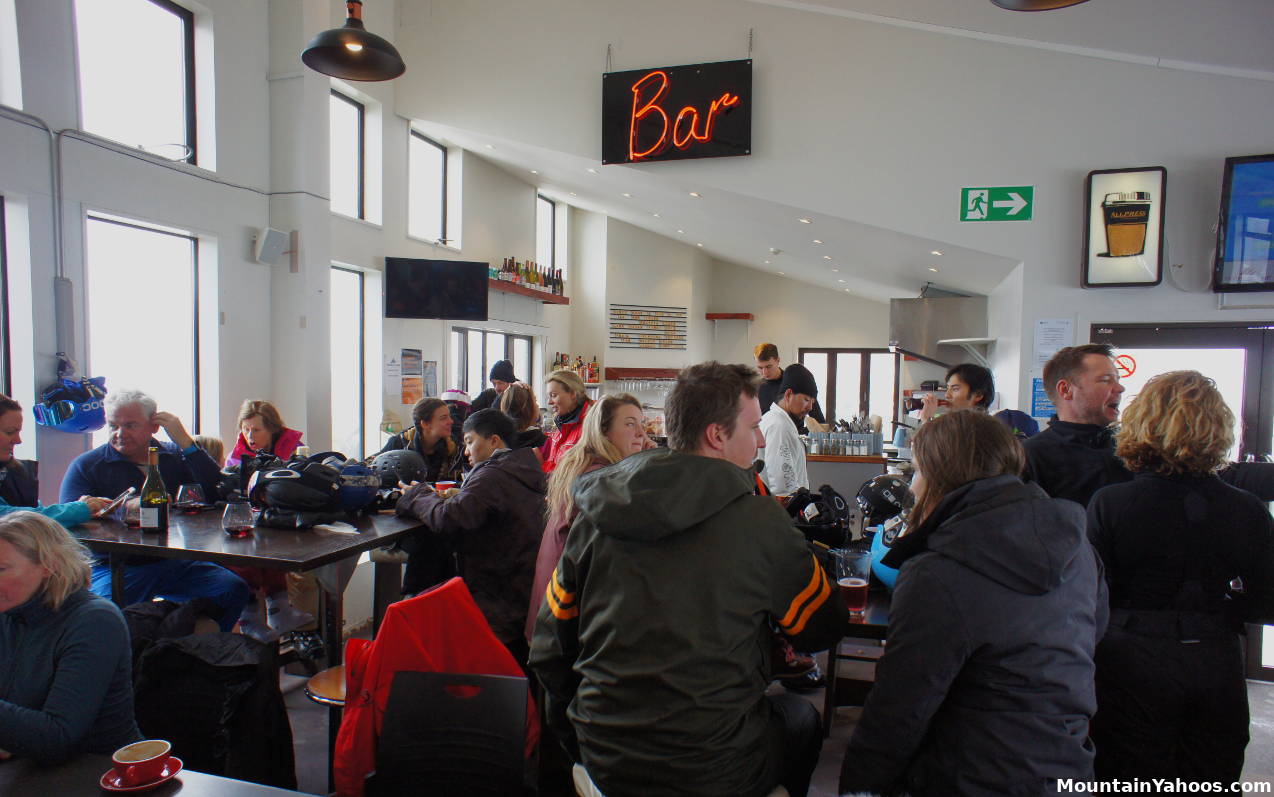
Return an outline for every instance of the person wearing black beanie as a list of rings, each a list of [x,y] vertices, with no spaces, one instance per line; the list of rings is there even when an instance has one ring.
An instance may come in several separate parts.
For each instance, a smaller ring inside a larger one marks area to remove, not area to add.
[[[515,375],[512,363],[508,360],[498,360],[492,366],[489,375],[493,387],[482,391],[474,400],[471,406],[471,414],[483,409],[494,408],[498,403],[500,395],[512,384],[519,381]]]
[[[790,494],[802,487],[809,488],[809,480],[804,447],[800,439],[800,429],[818,394],[818,387],[812,373],[801,364],[792,364],[783,370],[779,396],[762,418],[760,428],[767,442],[763,452],[765,464],[762,476],[771,492],[778,495]]]

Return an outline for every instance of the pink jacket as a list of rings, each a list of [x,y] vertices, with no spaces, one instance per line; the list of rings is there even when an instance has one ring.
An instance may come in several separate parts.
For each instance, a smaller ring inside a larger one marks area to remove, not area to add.
[[[584,419],[594,402],[590,400],[586,400],[576,420],[561,425],[548,436],[548,440],[540,449],[543,471],[549,475],[555,468],[558,462],[579,440],[582,434],[582,426]]]
[[[536,560],[525,632],[528,643],[533,634],[539,610],[543,602],[549,580],[561,557],[571,525],[574,519],[576,512],[567,517],[558,509],[554,509],[548,517],[540,544]],[[595,459],[580,475],[586,474],[607,466],[605,460]]]
[[[276,438],[273,445],[273,453],[281,459],[286,460],[291,456],[302,443],[303,433],[297,430],[286,428]],[[237,438],[236,444],[230,456],[226,461],[227,466],[240,464],[242,457],[252,453],[242,433]]]

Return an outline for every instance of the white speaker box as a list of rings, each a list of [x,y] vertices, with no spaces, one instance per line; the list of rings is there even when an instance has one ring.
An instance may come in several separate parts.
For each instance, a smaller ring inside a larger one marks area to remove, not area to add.
[[[289,239],[288,233],[272,228],[267,227],[258,231],[254,240],[254,257],[258,262],[269,265],[275,264],[284,252]]]

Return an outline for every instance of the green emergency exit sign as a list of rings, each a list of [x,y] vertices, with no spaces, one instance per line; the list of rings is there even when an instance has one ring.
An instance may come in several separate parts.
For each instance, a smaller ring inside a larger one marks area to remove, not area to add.
[[[1033,205],[1033,186],[1001,186],[997,187],[963,187],[961,193],[960,221],[1028,221],[1032,219]]]

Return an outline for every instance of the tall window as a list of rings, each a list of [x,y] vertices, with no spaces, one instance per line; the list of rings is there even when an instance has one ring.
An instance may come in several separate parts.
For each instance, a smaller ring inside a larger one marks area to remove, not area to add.
[[[410,235],[428,241],[446,242],[447,230],[447,151],[445,147],[412,129],[409,138],[409,202],[408,231]]]
[[[169,0],[75,0],[82,128],[90,132],[172,158],[196,162],[196,135],[193,13]]]
[[[543,266],[556,266],[556,204],[545,196],[537,194],[536,211],[536,262]]]
[[[330,205],[333,212],[360,219],[366,218],[365,197],[365,109],[364,105],[333,89],[330,96]]]
[[[813,374],[819,390],[819,400],[827,419],[851,419],[861,414],[878,415],[888,423],[893,417],[893,408],[896,359],[894,354],[884,349],[800,348],[799,359]]]
[[[330,285],[331,429],[333,447],[348,456],[362,459],[367,453],[367,437],[365,433],[365,359],[364,276],[360,271],[333,266]]]
[[[13,397],[10,332],[7,249],[6,237],[4,197],[0,195],[0,392],[7,396]]]
[[[474,398],[489,385],[488,375],[493,364],[499,360],[506,359],[511,361],[515,374],[521,380],[534,385],[533,340],[530,336],[456,327],[450,332],[449,385],[458,386]]]
[[[198,248],[196,239],[187,233],[115,217],[88,215],[86,227],[86,292],[88,299],[88,373],[106,377],[107,389],[135,388],[153,395],[162,410],[176,414],[193,434],[200,429],[198,333],[199,324],[198,277]],[[94,433],[95,446],[107,441],[106,429]]]

